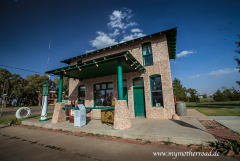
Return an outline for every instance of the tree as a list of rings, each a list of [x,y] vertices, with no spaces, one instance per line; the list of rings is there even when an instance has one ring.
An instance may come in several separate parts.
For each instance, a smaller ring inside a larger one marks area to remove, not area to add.
[[[214,102],[215,101],[223,101],[224,98],[222,92],[218,89],[213,95]]]
[[[207,98],[207,94],[205,92],[203,95],[203,98]]]
[[[12,74],[12,79],[10,81],[9,95],[9,99],[12,100],[14,98],[15,98],[19,101],[17,102],[21,102],[21,99],[22,101],[25,96],[26,98],[26,88],[25,88],[28,83],[26,79],[22,78],[20,75],[16,74]]]
[[[63,91],[66,97],[68,95],[69,89],[69,79],[66,77],[64,77],[63,80]],[[55,78],[53,82],[53,86],[54,86],[53,90],[56,90],[58,93],[59,89],[59,85],[60,79],[59,78]]]
[[[234,89],[234,87],[228,89],[225,87],[220,88],[222,89],[222,91],[218,89],[215,93],[214,92],[213,99],[216,101],[239,101],[240,99],[240,92]]]
[[[0,68],[0,81],[1,85],[0,88],[1,100],[1,104],[3,103],[3,99],[2,95],[4,94],[8,95],[8,94],[10,83],[9,84],[11,77],[12,79],[12,74],[7,70],[3,68]],[[5,99],[4,102],[4,108],[6,108],[7,103],[7,99]]]
[[[177,78],[176,77],[173,81],[173,89],[174,97],[177,97],[179,101],[184,101],[186,102],[188,100],[186,92],[186,88],[181,85],[181,81]]]
[[[221,87],[222,91],[223,99],[221,100],[226,101],[230,101],[231,95],[232,97],[232,90],[225,87]]]
[[[234,87],[232,87],[232,94],[230,100],[233,101],[239,101],[240,99],[240,92],[234,89]]]
[[[26,89],[28,100],[28,102],[30,105],[37,104],[38,101],[38,105],[41,105],[42,97],[42,90],[43,84],[47,84],[49,85],[49,89],[50,91],[53,87],[53,82],[48,76],[44,75],[40,76],[39,74],[36,74],[32,75],[27,75],[26,79],[28,82]]]
[[[199,97],[197,95],[198,91],[195,89],[189,88],[188,90],[187,88],[187,93],[191,94],[190,95],[189,100],[190,102],[194,102],[198,101],[199,103]]]
[[[240,59],[237,57],[235,57],[234,60],[237,61],[238,64],[237,67],[239,70],[238,72],[240,72]],[[240,41],[234,43],[237,44],[237,48],[240,48]],[[240,50],[235,49],[237,50],[234,52],[238,52],[236,53],[240,54]],[[240,81],[236,81],[238,85],[239,84],[240,86]],[[239,34],[237,35],[239,38],[240,40],[240,35]]]
[[[8,90],[7,92],[9,85],[9,83],[8,85],[10,78],[11,80],[12,75],[9,71],[3,68],[0,68],[0,82],[1,86],[0,87],[0,91],[1,95],[4,94],[8,93]]]

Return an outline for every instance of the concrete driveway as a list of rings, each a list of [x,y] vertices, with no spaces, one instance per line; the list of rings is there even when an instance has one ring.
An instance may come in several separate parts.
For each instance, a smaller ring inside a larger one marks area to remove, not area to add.
[[[221,124],[231,130],[239,134],[240,134],[240,117],[238,116],[208,116],[217,122]]]

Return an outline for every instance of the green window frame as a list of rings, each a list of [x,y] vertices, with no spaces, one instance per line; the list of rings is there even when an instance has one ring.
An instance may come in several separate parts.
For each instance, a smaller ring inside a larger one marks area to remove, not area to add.
[[[142,52],[143,62],[143,66],[149,66],[153,65],[153,58],[152,51],[151,42],[147,42],[143,44],[142,45]]]
[[[164,107],[163,100],[162,87],[161,76],[159,75],[154,75],[150,76],[150,85],[151,95],[152,107]]]
[[[102,83],[94,84],[94,107],[101,107],[105,106],[109,107],[113,107],[115,106],[115,102],[112,101],[114,97],[113,94],[113,82],[106,82]]]
[[[85,100],[84,102],[85,98],[85,85],[82,85],[78,87],[78,104],[84,104],[85,106]]]

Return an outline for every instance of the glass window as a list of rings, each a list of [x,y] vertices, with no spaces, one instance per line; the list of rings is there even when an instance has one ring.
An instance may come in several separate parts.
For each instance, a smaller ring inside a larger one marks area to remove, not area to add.
[[[127,87],[127,80],[123,80],[123,87]]]
[[[154,106],[158,107],[163,106],[163,99],[162,92],[152,92],[152,100],[153,102],[152,101],[153,105]]]
[[[150,79],[151,97],[152,95],[152,106],[157,107],[163,107],[163,98],[162,91],[161,76],[159,75],[153,75],[155,76],[151,76]]]
[[[101,90],[99,91],[95,91],[95,98],[96,106],[103,106],[103,102],[105,101],[106,93],[105,95],[105,90]]]
[[[134,79],[133,81],[133,85],[136,86],[140,85],[144,85],[143,80],[144,79]]]
[[[85,99],[85,86],[79,86],[78,97],[78,104],[84,104],[85,105],[84,101]]]
[[[142,48],[143,52],[143,56],[147,55],[152,54],[152,51],[151,44],[146,44],[148,45],[143,45],[143,50]]]
[[[80,91],[85,91],[85,86],[80,86]]]
[[[111,89],[112,87],[112,83],[102,83],[100,84],[96,84],[95,87],[95,93],[94,91],[95,97],[95,105],[96,107],[101,106],[113,106],[115,105],[114,100],[113,93],[113,89]]]
[[[162,90],[161,79],[160,77],[152,77],[150,78],[151,82],[151,87],[152,91]]]
[[[106,84],[101,84],[101,89],[106,89]]]
[[[145,56],[143,57],[144,65],[144,66],[148,66],[153,65],[153,59],[152,55],[147,55],[149,56]]]
[[[142,45],[143,64],[144,66],[148,66],[153,65],[153,61],[152,50],[151,43],[149,42],[145,43]]]
[[[98,85],[95,85],[95,90],[100,90],[100,84],[96,84]]]
[[[113,90],[111,89],[109,90],[107,90],[106,95],[106,106],[112,106],[113,94]]]
[[[113,88],[113,83],[108,83],[108,88]]]

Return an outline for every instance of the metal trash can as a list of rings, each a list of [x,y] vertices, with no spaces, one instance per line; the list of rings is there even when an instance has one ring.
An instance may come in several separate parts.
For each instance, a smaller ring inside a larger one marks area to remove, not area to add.
[[[186,116],[187,112],[186,106],[185,102],[179,101],[177,102],[176,103],[176,112],[178,116]]]
[[[78,127],[85,126],[86,124],[86,110],[84,105],[82,104],[78,104],[75,109],[74,112],[74,127]]]

